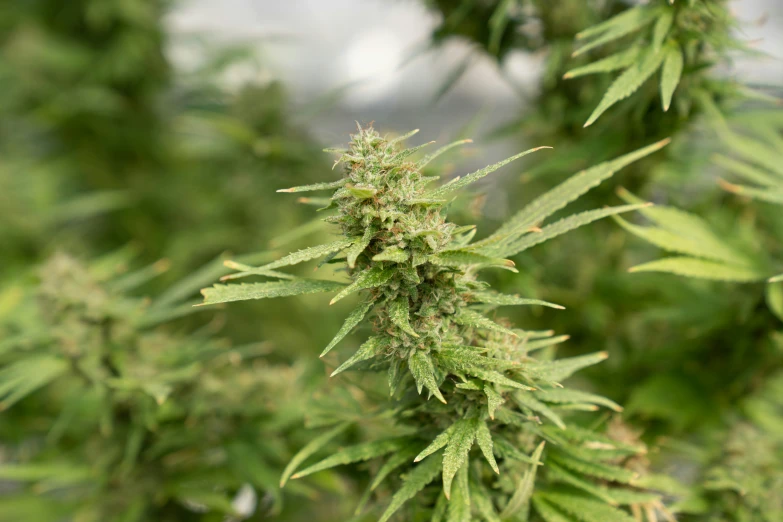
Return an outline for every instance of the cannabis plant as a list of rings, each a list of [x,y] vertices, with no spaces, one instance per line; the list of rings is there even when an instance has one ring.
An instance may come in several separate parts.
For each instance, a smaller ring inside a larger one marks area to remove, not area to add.
[[[9,284],[0,294],[0,521],[116,521],[241,520],[255,513],[279,512],[283,506],[277,479],[291,446],[296,444],[304,405],[296,390],[307,389],[307,365],[283,366],[266,363],[271,347],[265,342],[236,346],[202,332],[190,335],[157,326],[194,308],[177,300],[162,308],[130,294],[134,287],[163,270],[161,263],[131,273],[117,273],[124,255],[114,254],[87,266],[61,253],[42,266],[39,285]],[[301,486],[290,493],[310,495],[313,491]]]
[[[638,473],[623,466],[643,448],[563,420],[569,411],[620,406],[597,395],[562,387],[561,382],[578,370],[606,359],[603,352],[552,361],[550,349],[567,338],[550,332],[518,330],[495,316],[496,307],[508,305],[535,305],[560,308],[554,304],[493,291],[477,275],[485,269],[517,270],[509,257],[556,236],[603,217],[642,208],[646,204],[633,204],[579,213],[544,226],[542,221],[625,166],[663,147],[664,141],[582,172],[529,204],[490,236],[475,242],[476,227],[455,225],[446,219],[446,207],[457,190],[538,149],[532,149],[434,188],[428,187],[436,178],[422,176],[421,169],[436,156],[460,143],[450,144],[417,161],[408,159],[423,146],[404,149],[398,145],[416,131],[390,140],[370,128],[359,128],[348,149],[338,151],[346,172],[339,180],[281,190],[290,193],[319,190],[334,190],[323,210],[335,212],[324,219],[338,227],[342,237],[330,243],[301,250],[258,268],[229,262],[238,272],[227,279],[258,275],[278,281],[221,285],[202,290],[205,304],[335,291],[331,305],[357,292],[364,295],[321,355],[325,356],[351,331],[369,317],[373,334],[332,372],[333,376],[349,370],[387,373],[390,398],[384,409],[400,436],[363,442],[343,449],[294,473],[337,429],[302,450],[282,478],[284,482],[339,465],[384,457],[371,485],[372,491],[388,478],[394,492],[379,520],[388,521],[408,500],[417,499],[409,514],[426,511],[432,519],[457,521],[525,517],[532,502],[538,517],[596,521],[631,519],[618,505],[661,506],[658,496],[622,486],[637,484]],[[294,277],[277,269],[324,257],[323,263],[341,263],[347,271],[349,282]]]

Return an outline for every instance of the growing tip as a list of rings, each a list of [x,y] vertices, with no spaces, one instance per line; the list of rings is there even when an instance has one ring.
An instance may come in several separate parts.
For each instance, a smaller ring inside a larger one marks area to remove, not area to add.
[[[671,136],[666,138],[661,140],[654,144],[658,150],[659,149],[662,148],[672,142]]]
[[[565,73],[562,78],[563,79],[570,79],[574,76],[570,73]]]
[[[604,351],[600,352],[597,354],[603,359],[607,359],[609,356],[608,352]]]

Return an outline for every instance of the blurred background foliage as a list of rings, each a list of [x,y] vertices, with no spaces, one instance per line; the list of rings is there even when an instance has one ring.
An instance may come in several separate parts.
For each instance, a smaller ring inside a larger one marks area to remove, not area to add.
[[[278,488],[284,464],[334,416],[353,423],[334,443],[352,443],[385,426],[365,418],[368,399],[358,389],[328,384],[317,354],[339,327],[348,307],[325,310],[316,298],[233,306],[231,311],[192,312],[197,290],[229,271],[221,263],[227,256],[256,265],[328,233],[307,201],[294,208],[274,190],[329,179],[330,160],[320,148],[346,141],[351,119],[363,119],[375,106],[340,106],[338,96],[362,98],[361,83],[319,97],[309,90],[294,103],[289,89],[248,44],[177,42],[165,18],[179,5],[156,0],[33,0],[0,5],[0,384],[0,520],[266,520],[348,520],[365,484],[360,468],[321,474]],[[647,22],[572,57],[585,41],[578,33],[630,10],[635,3],[618,0],[421,0],[416,17],[432,16],[426,47],[443,78],[407,111],[375,110],[401,129],[423,127],[425,137],[476,138],[516,150],[550,144],[556,150],[531,156],[522,175],[506,175],[455,203],[455,210],[483,230],[576,171],[669,136],[674,142],[574,204],[584,209],[617,203],[619,186],[638,197],[697,215],[719,238],[763,265],[768,277],[783,272],[783,214],[780,209],[781,116],[768,99],[780,98],[781,88],[744,84],[724,72],[741,53],[753,53],[729,2],[718,0],[649,1],[637,9],[656,11]],[[518,325],[572,335],[564,350],[576,354],[607,350],[610,360],[583,373],[579,385],[626,405],[624,417],[656,451],[649,455],[652,468],[676,478],[669,501],[682,520],[779,521],[783,516],[780,498],[783,433],[780,374],[783,363],[783,283],[699,281],[656,272],[626,273],[629,267],[660,258],[659,251],[607,220],[516,257],[520,274],[502,274],[493,281],[507,292],[563,303],[568,310],[508,312]],[[683,52],[683,74],[666,112],[657,75],[584,127],[623,68],[579,69],[632,49],[662,45],[661,38]],[[538,59],[535,75],[525,68],[527,91],[512,83],[513,110],[501,106],[502,121],[481,103],[465,104],[459,89],[476,67],[505,73],[519,56]],[[171,61],[173,44],[190,48],[200,58],[186,67]],[[467,117],[434,137],[445,110],[454,110]],[[763,143],[764,149],[731,139],[728,129]],[[453,61],[453,43],[469,43],[470,52]],[[226,80],[238,68],[255,72],[238,81]],[[432,168],[450,175],[454,163],[441,162]],[[368,56],[386,56],[372,39]],[[325,109],[338,124],[325,124],[318,110]],[[670,21],[659,22],[665,9],[674,10]],[[649,226],[642,216],[628,221]]]

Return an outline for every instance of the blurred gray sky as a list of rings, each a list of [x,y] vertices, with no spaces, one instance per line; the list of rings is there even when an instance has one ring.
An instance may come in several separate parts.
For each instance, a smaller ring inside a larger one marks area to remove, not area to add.
[[[353,84],[347,96],[327,114],[314,119],[315,131],[325,142],[343,142],[346,134],[345,121],[358,120],[364,122],[373,119],[398,129],[424,126],[421,139],[444,138],[433,134],[435,128],[458,128],[480,110],[494,124],[519,114],[518,107],[527,95],[533,95],[539,74],[542,57],[518,53],[508,59],[501,70],[490,60],[475,53],[469,71],[440,103],[434,106],[430,103],[447,74],[472,52],[468,45],[452,42],[438,52],[410,58],[416,49],[425,44],[437,19],[416,0],[220,0],[183,0],[169,16],[169,24],[176,34],[199,34],[219,42],[242,42],[258,47],[263,57],[261,70],[234,70],[235,81],[250,75],[284,78],[300,104],[347,84]],[[740,59],[725,74],[736,75],[752,83],[783,85],[783,0],[737,0],[732,4],[743,26],[740,36],[774,57],[754,60]],[[175,46],[173,54],[175,60],[183,63],[194,58]]]

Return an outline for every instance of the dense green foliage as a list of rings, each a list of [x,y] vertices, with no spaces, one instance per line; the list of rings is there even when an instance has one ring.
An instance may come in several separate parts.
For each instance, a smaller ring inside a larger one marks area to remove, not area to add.
[[[783,520],[783,210],[783,121],[777,88],[748,86],[726,74],[735,55],[752,53],[728,0],[421,0],[439,17],[432,34],[433,53],[448,39],[466,40],[503,70],[519,52],[543,64],[538,89],[515,116],[480,141],[503,138],[520,150],[546,143],[556,151],[532,149],[468,175],[442,180],[462,139],[433,152],[402,146],[413,134],[384,136],[361,125],[346,149],[335,149],[343,175],[329,174],[329,161],[311,137],[306,111],[292,111],[283,84],[266,80],[227,87],[224,72],[255,64],[244,49],[194,45],[201,61],[186,70],[171,65],[164,19],[171,4],[160,0],[34,0],[0,5],[0,372],[0,521],[298,521],[769,522]],[[457,65],[437,91],[436,104],[470,67],[472,56]],[[197,290],[222,278],[223,283],[203,290],[206,304],[252,301],[196,308]],[[470,186],[481,194],[466,202],[462,188]],[[425,105],[417,125],[431,121]]]

